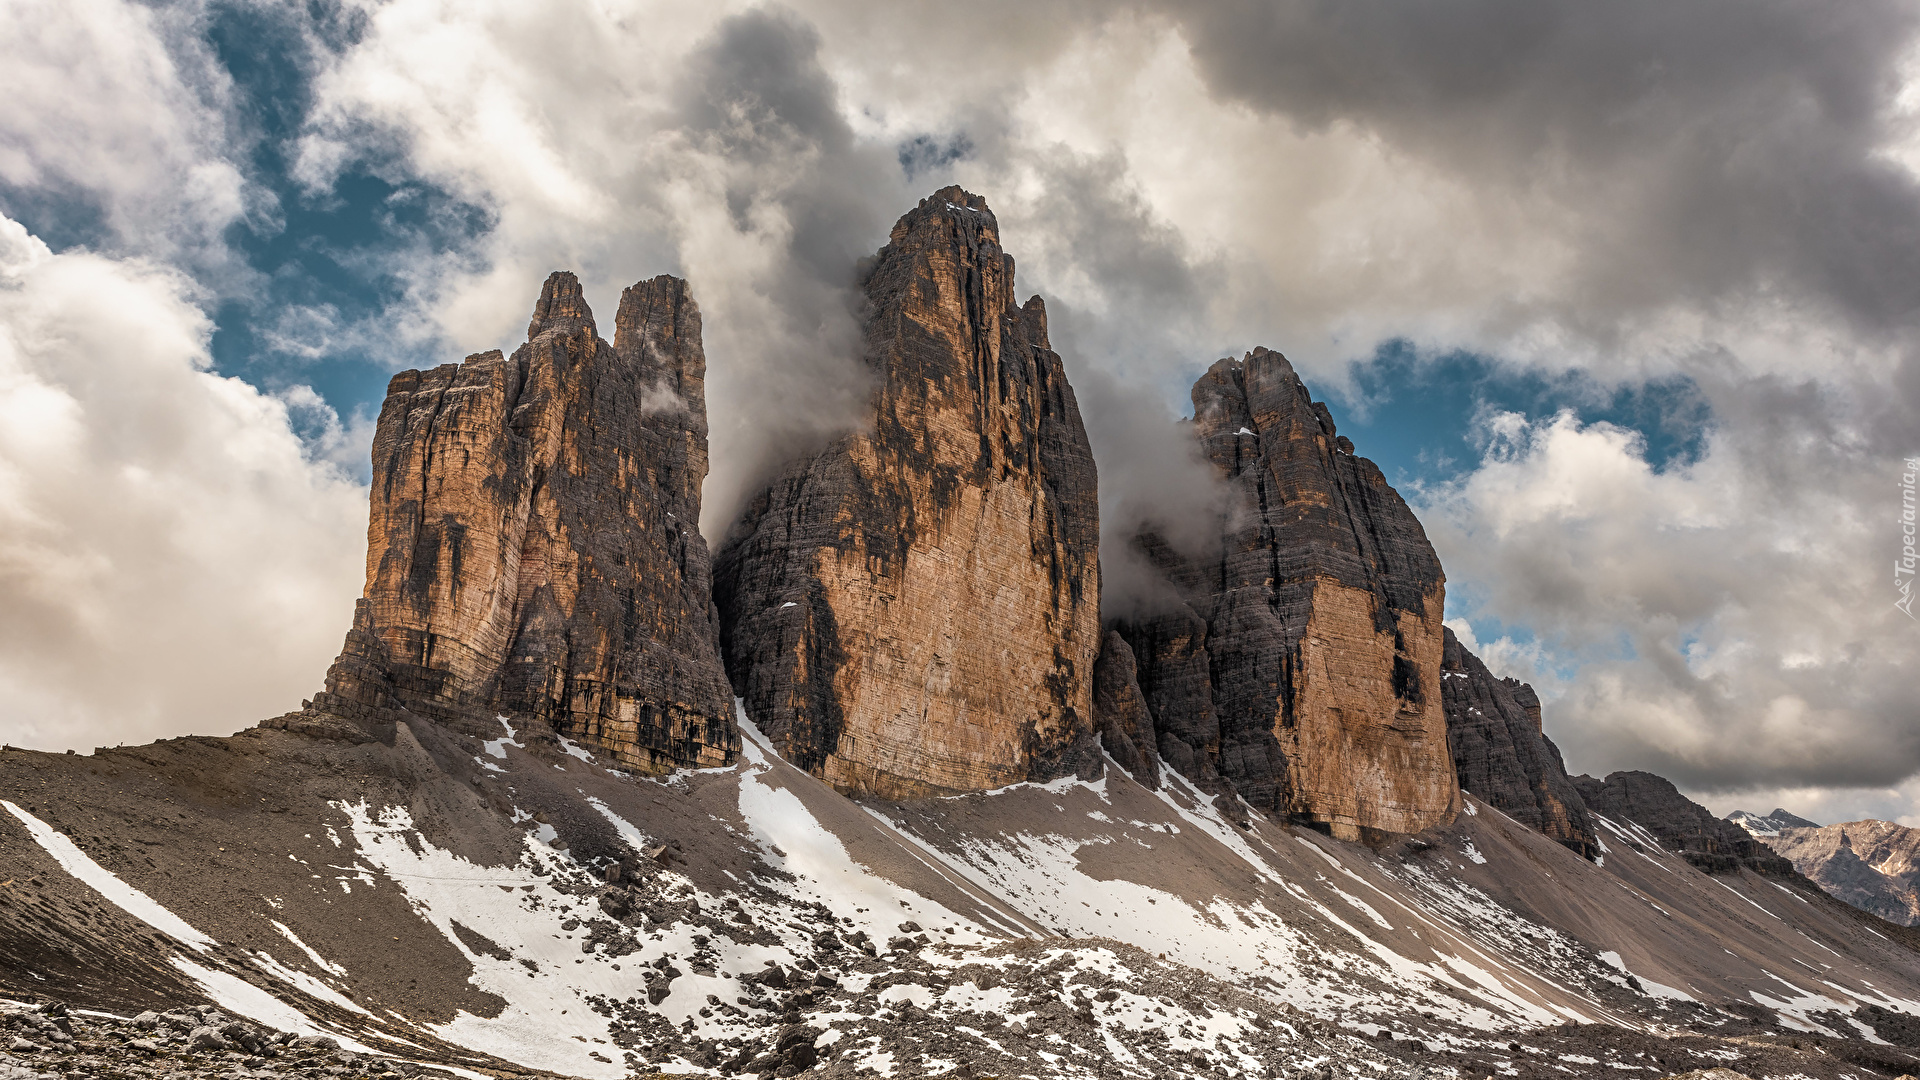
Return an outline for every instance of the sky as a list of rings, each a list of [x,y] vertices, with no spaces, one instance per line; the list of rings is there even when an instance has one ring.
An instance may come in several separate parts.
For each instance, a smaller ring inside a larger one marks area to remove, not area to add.
[[[1285,352],[1346,433],[1415,506],[1447,570],[1449,625],[1497,671],[1534,682],[1572,771],[1654,770],[1718,812],[1781,806],[1824,823],[1874,815],[1920,825],[1920,622],[1897,608],[1904,463],[1920,449],[1920,14],[1905,0],[1655,2],[1322,0],[709,3],[464,0],[6,0],[0,12],[0,332],[0,739],[61,750],[230,731],[299,706],[338,649],[363,579],[371,424],[391,373],[519,344],[539,284],[553,268],[576,270],[605,317],[625,284],[663,272],[688,277],[705,316],[713,461],[702,528],[714,542],[770,467],[853,421],[861,401],[855,271],[914,201],[951,182],[988,198],[1025,294],[1043,294],[1100,463],[1104,549],[1146,524],[1188,521],[1210,496],[1177,427],[1191,382],[1215,360],[1263,345]]]

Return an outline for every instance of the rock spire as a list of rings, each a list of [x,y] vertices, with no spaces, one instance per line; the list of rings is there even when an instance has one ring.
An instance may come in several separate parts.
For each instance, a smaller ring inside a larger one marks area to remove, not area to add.
[[[727,763],[739,746],[710,599],[711,560],[697,525],[708,450],[700,312],[683,281],[662,275],[623,292],[612,344],[601,338],[575,275],[556,271],[543,286],[524,344],[508,358],[495,350],[426,371],[403,371],[391,381],[375,435],[366,585],[345,648],[306,713],[374,723],[410,713],[498,733],[497,716],[544,721],[555,732],[609,753],[629,767],[647,770]]]
[[[1096,472],[1074,395],[1048,339],[1045,307],[1038,297],[1016,303],[1013,260],[1000,246],[996,219],[982,198],[949,186],[902,216],[867,272],[865,344],[876,382],[865,427],[792,465],[748,506],[718,557],[715,583],[729,673],[749,715],[787,758],[846,792],[905,798],[989,788],[1100,768],[1092,718],[1093,665],[1099,650]]]
[[[1228,490],[1230,499],[1217,554],[1184,557],[1152,535],[1141,546],[1168,575],[1183,603],[1119,627],[1137,659],[1139,687],[1153,716],[1160,752],[1171,766],[1202,783],[1231,788],[1249,803],[1352,839],[1376,833],[1409,833],[1452,820],[1460,804],[1447,738],[1440,684],[1444,575],[1417,519],[1370,461],[1359,457],[1281,354],[1259,347],[1240,360],[1220,360],[1194,385],[1192,432]]]

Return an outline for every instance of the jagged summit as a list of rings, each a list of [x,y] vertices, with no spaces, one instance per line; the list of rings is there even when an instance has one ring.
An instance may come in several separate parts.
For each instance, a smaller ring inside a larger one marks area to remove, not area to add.
[[[277,721],[281,726],[338,729],[341,722],[379,725],[416,715],[496,733],[501,714],[608,751],[631,767],[656,771],[679,765],[724,765],[739,746],[710,606],[710,561],[697,525],[707,455],[701,315],[684,281],[661,275],[622,293],[613,344],[601,338],[576,276],[563,270],[547,278],[529,324],[529,340],[508,358],[495,350],[427,371],[403,371],[391,381],[375,434],[366,587],[341,656],[308,708]]]
[[[1092,732],[1092,671],[1099,644],[1096,473],[1075,397],[1048,339],[1043,301],[1016,302],[1013,259],[1000,248],[995,218],[981,197],[949,186],[901,217],[867,273],[865,344],[877,378],[865,427],[789,468],[751,503],[717,562],[716,590],[730,675],[748,713],[786,757],[845,791],[903,798],[981,789],[1099,769],[1099,751]]]

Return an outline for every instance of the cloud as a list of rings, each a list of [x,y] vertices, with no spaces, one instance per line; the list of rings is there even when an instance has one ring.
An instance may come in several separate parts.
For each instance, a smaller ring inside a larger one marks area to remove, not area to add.
[[[1639,433],[1564,413],[1542,420],[1491,411],[1476,425],[1485,456],[1463,479],[1425,491],[1416,503],[1453,582],[1449,605],[1471,623],[1484,616],[1527,627],[1536,638],[1529,646],[1503,639],[1488,650],[1503,672],[1537,680],[1549,700],[1546,723],[1576,771],[1649,768],[1695,791],[1726,792],[1767,787],[1893,787],[1920,771],[1920,734],[1912,726],[1911,668],[1918,631],[1891,603],[1900,464],[1835,431],[1854,410],[1809,385],[1745,380],[1706,388],[1719,414],[1735,420],[1710,432],[1699,460],[1652,469]],[[1742,413],[1761,409],[1775,421],[1763,433]]]
[[[1893,101],[1920,25],[1920,10],[1894,0],[1854,4],[1840,17],[1822,4],[1712,2],[1675,7],[1648,0],[1606,5],[1485,0],[1415,10],[1385,2],[1261,1],[1169,8],[1191,43],[1195,61],[1212,92],[1316,132],[1355,130],[1385,143],[1398,155],[1472,182],[1482,203],[1519,225],[1533,203],[1555,228],[1535,241],[1560,248],[1552,295],[1531,297],[1557,322],[1608,339],[1617,321],[1681,305],[1713,307],[1782,304],[1877,335],[1906,334],[1917,321],[1912,283],[1920,273],[1920,186],[1911,170],[1883,151],[1910,137],[1910,122]]]
[[[599,4],[564,3],[533,14],[515,5],[403,0],[375,12],[361,41],[315,84],[318,103],[305,140],[304,176],[318,188],[357,154],[396,153],[420,175],[496,216],[474,249],[424,257],[406,270],[415,325],[457,354],[487,345],[512,348],[539,281],[550,268],[574,267],[606,308],[624,285],[663,271],[688,277],[705,316],[714,468],[706,489],[703,529],[717,538],[756,484],[798,450],[854,425],[866,392],[856,284],[859,261],[885,241],[886,229],[911,200],[893,146],[855,137],[813,26],[780,8],[659,19]]]
[[[166,408],[274,435],[281,484],[220,490],[236,535],[337,512],[329,467],[364,451],[366,414],[308,395],[346,352],[408,363],[515,344],[546,272],[574,268],[607,317],[621,286],[664,271],[689,277],[705,314],[713,456],[703,527],[712,538],[774,462],[849,423],[866,389],[857,355],[857,266],[915,198],[951,181],[986,195],[1020,264],[1020,291],[1044,294],[1100,463],[1109,597],[1118,605],[1147,587],[1115,542],[1140,526],[1205,523],[1211,503],[1175,423],[1192,380],[1211,360],[1261,344],[1284,350],[1319,396],[1359,400],[1351,366],[1390,340],[1427,359],[1463,349],[1540,387],[1545,412],[1486,411],[1462,471],[1400,461],[1448,570],[1455,616],[1483,629],[1485,657],[1555,695],[1546,719],[1577,768],[1654,767],[1698,791],[1909,792],[1920,760],[1902,717],[1903,629],[1883,596],[1889,469],[1910,452],[1920,397],[1920,48],[1920,11],[1892,0],[1593,4],[1474,0],[1429,10],[1362,0],[934,5],[798,0],[789,6],[565,0],[532,8],[496,0],[390,0],[300,31],[319,41],[297,91],[298,157],[285,184],[323,205],[363,174],[430,197],[450,227],[370,213],[354,271],[379,282],[377,301],[300,295],[257,331],[261,345],[309,363],[268,399],[198,371]],[[0,115],[0,196],[10,206],[68,203],[106,223],[80,241],[145,263],[68,251],[47,258],[159,296],[179,326],[214,303],[162,267],[213,282],[232,222],[279,220],[235,164],[262,135],[234,116],[235,85],[208,44],[204,9],[85,1],[0,14],[0,90],[35,107]],[[137,574],[113,518],[28,483],[16,534],[48,549],[45,574]],[[1595,403],[1660,387],[1696,388],[1710,426],[1677,457],[1649,453],[1635,429],[1595,422]],[[68,414],[87,432],[110,398],[35,369],[9,469],[65,446]],[[73,588],[0,628],[63,627],[39,647],[74,671],[122,594]],[[101,388],[163,353],[192,374],[200,353],[109,319],[83,327]],[[205,476],[202,450],[157,437],[98,460]],[[282,698],[312,686],[345,616],[284,631],[322,659],[277,677]],[[148,696],[179,704],[232,666],[215,658],[154,672]],[[333,581],[338,554],[294,539],[274,549],[291,579]],[[196,614],[268,632],[244,590],[198,593]],[[150,616],[139,588],[124,593],[131,628]],[[7,310],[18,336],[48,301]]]
[[[310,452],[291,428],[289,412],[313,414],[317,399],[297,394],[284,401],[208,371],[208,323],[189,279],[156,264],[79,252],[55,254],[12,219],[0,218],[0,612],[0,724],[9,742],[42,748],[90,747],[193,732],[223,734],[294,707],[314,688],[338,647],[363,575],[365,490]],[[321,442],[348,437],[327,409]]]
[[[241,274],[220,234],[250,213],[250,193],[241,171],[229,155],[224,105],[231,81],[197,32],[198,11],[191,6],[141,5],[107,0],[23,0],[0,7],[0,96],[10,104],[0,112],[0,187],[13,201],[34,204],[87,243],[179,261],[207,273]]]

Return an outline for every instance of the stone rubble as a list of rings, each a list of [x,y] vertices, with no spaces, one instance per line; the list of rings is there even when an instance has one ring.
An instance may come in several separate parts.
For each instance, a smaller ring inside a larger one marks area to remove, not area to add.
[[[333,1038],[280,1031],[230,1016],[211,1006],[142,1013],[128,1018],[92,1011],[79,1011],[53,1000],[35,1006],[0,1000],[0,1080],[248,1080],[290,1077],[336,1080],[397,1080],[455,1075],[430,1064],[346,1051]]]

